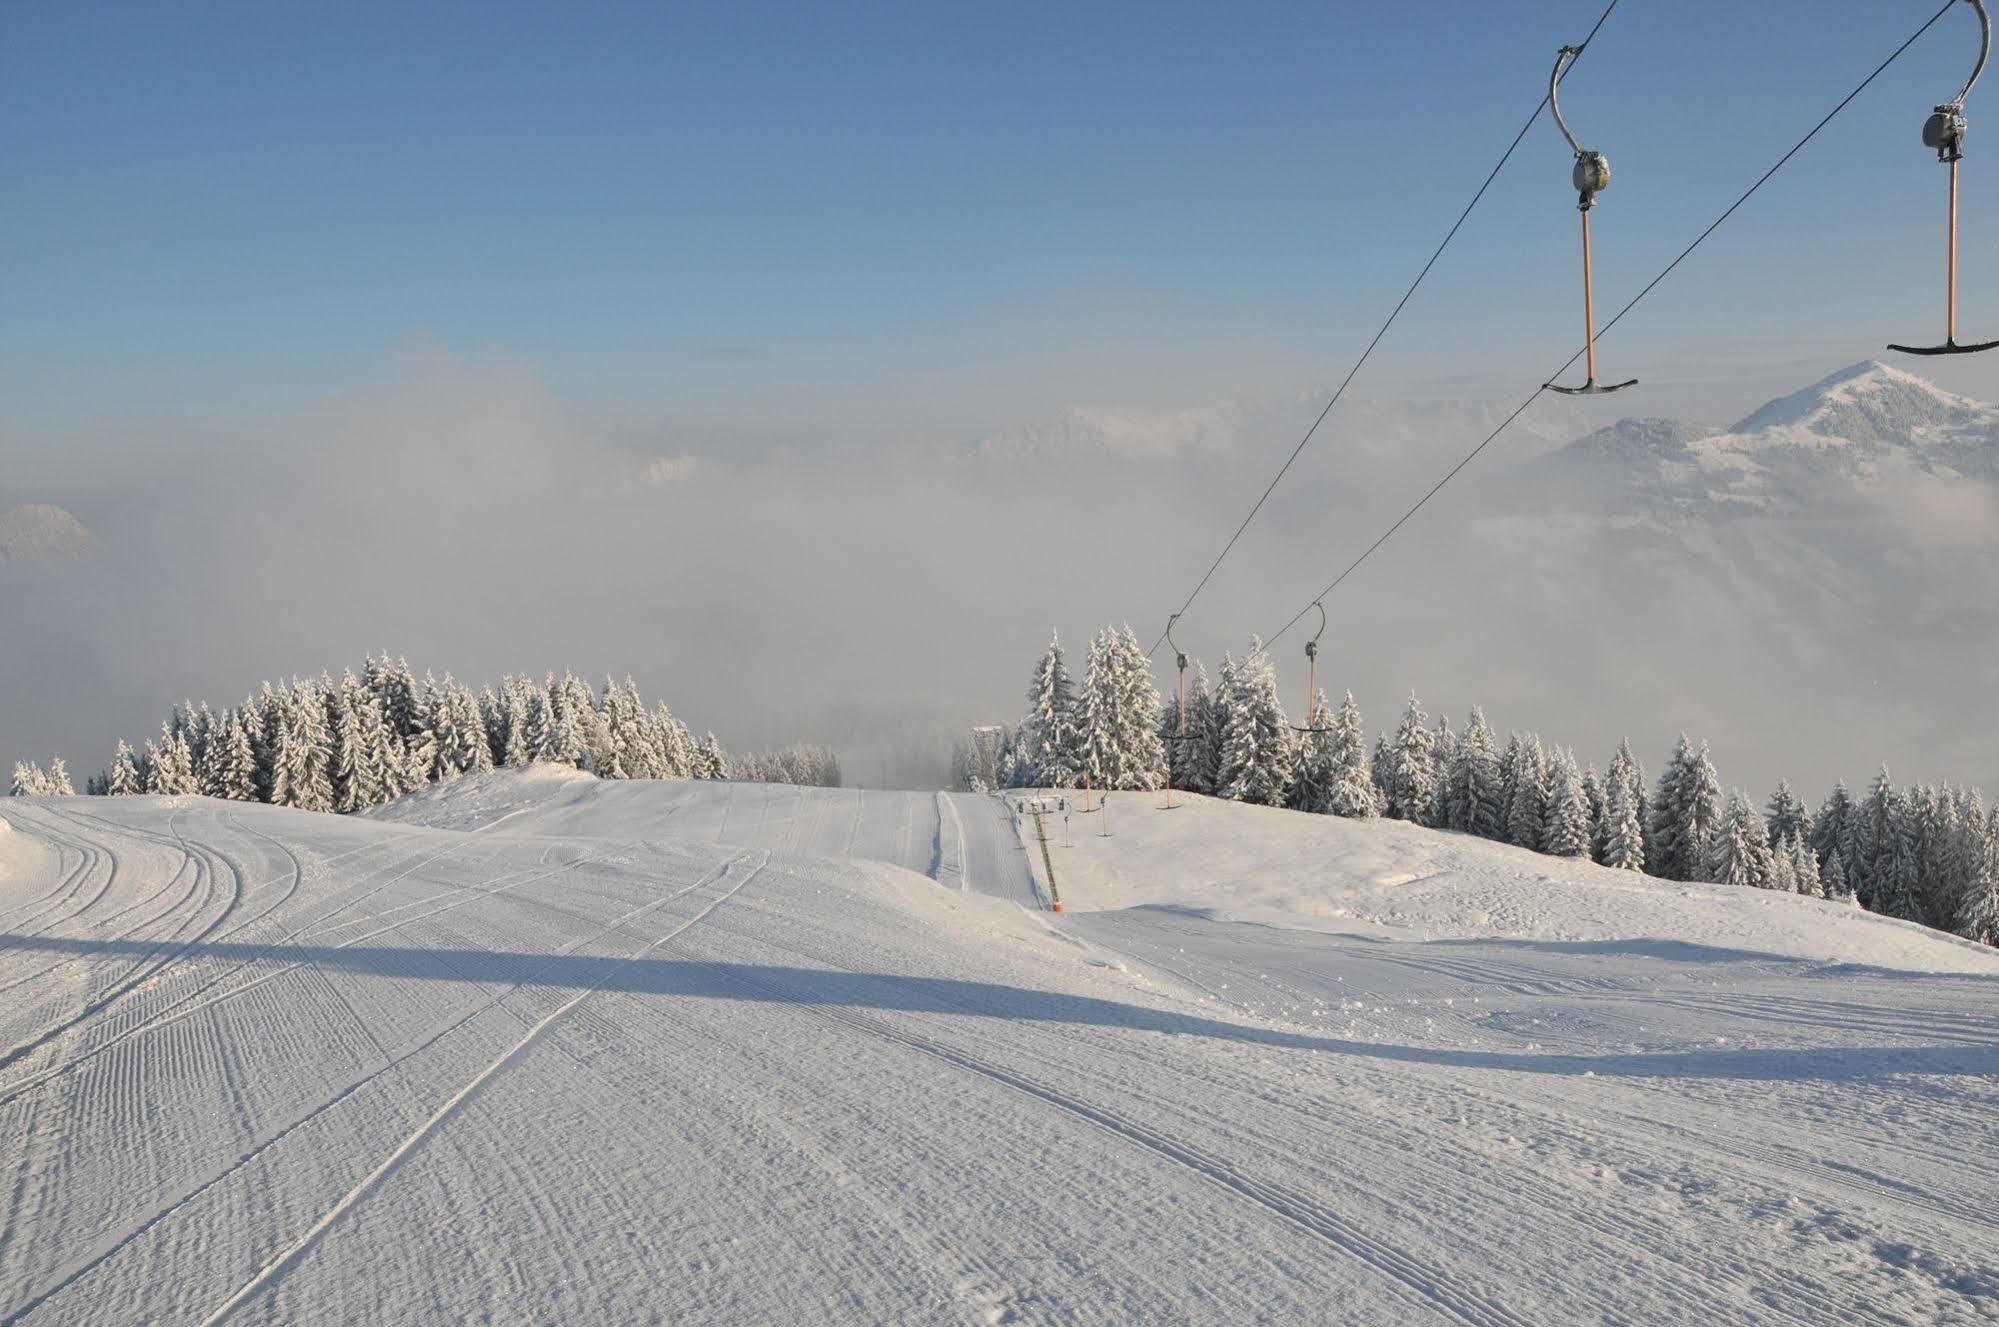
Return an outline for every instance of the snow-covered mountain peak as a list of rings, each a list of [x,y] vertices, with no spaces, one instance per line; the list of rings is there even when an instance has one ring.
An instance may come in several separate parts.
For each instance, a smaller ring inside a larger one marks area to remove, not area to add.
[[[43,559],[82,556],[95,541],[90,531],[67,510],[48,504],[26,504],[0,510],[0,566]]]
[[[1999,429],[1999,408],[1944,391],[1922,377],[1877,361],[1868,361],[1848,367],[1799,392],[1768,402],[1728,430],[1735,437],[1798,443],[1816,440],[1864,443],[1920,443],[1940,430]]]

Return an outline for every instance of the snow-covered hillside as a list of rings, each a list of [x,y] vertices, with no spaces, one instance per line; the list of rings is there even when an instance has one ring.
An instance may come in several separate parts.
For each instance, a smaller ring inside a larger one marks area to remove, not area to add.
[[[1915,924],[1890,920],[1848,904],[1718,885],[1676,883],[1395,821],[1357,821],[1176,794],[1176,808],[1163,814],[1161,794],[1119,793],[1108,796],[1110,837],[1101,837],[1099,812],[1071,816],[1066,834],[1053,823],[1051,855],[1064,904],[1073,911],[1168,906],[1218,911],[1226,916],[1401,941],[1447,940],[1525,941],[1646,951],[1651,944],[1686,951],[1695,946],[1803,960],[1999,978],[1999,952]]]
[[[1999,987],[1983,954],[1803,902],[1603,884],[1601,908],[1562,922],[1601,878],[1506,849],[1397,827],[1114,796],[1106,839],[1086,815],[1048,847],[1073,911],[1056,917],[1020,889],[1027,854],[999,800],[707,783],[623,784],[521,772],[463,780],[365,818],[193,799],[13,799],[0,809],[0,1195],[0,1323],[874,1322],[1779,1323],[1976,1323],[1999,1313],[1999,1219],[1992,1210]],[[1799,917],[1837,937],[1829,953],[1782,957]],[[1476,896],[1488,915],[1444,924],[1443,910]]]

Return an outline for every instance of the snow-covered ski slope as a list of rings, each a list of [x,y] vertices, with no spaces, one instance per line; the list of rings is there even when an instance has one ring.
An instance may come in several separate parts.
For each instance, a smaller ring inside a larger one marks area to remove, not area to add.
[[[632,835],[766,850],[783,854],[865,859],[905,867],[953,889],[971,889],[1032,907],[1044,904],[1006,803],[994,798],[944,793],[811,788],[755,783],[687,781],[604,781],[570,768],[540,766],[462,777],[366,813],[380,819],[478,832],[575,837]]]
[[[706,785],[596,784],[538,774],[468,781],[396,808],[405,823],[185,799],[16,799],[0,809],[0,1319],[17,1323],[886,1322],[1947,1323],[1999,1318],[1998,964],[1946,940],[1880,941],[1874,954],[1783,956],[1760,942],[1724,948],[1708,928],[1549,938],[1550,920],[1441,926],[1413,902],[1400,921],[1380,909],[1420,851],[1419,831],[1364,825],[1391,864],[1277,852],[1222,879],[1200,841],[1249,833],[1230,806],[1156,812],[1157,797],[1113,797],[1109,840],[1073,821],[1073,847],[1050,846],[1073,912],[1059,918],[1016,903],[1027,861],[995,799]],[[1430,834],[1487,891],[1580,887],[1546,859]]]

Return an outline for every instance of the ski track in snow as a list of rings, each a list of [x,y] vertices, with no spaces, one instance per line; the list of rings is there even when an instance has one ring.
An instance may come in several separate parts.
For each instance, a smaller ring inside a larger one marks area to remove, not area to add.
[[[1052,919],[1024,831],[996,797],[498,775],[433,790],[372,817],[335,818],[188,798],[0,803],[26,870],[0,877],[0,1324],[136,1322],[1404,1322],[1506,1327],[1572,1322],[1929,1324],[1999,1321],[1998,972],[1938,940],[1936,972],[1899,966],[1920,944],[1887,931],[1874,968],[1684,941],[1342,932],[1194,905],[1137,797],[1114,807],[1115,834],[1055,852],[1071,914]],[[1402,843],[1384,860],[1415,900],[1474,870],[1482,897],[1544,889],[1537,864],[1440,835],[1436,866]]]

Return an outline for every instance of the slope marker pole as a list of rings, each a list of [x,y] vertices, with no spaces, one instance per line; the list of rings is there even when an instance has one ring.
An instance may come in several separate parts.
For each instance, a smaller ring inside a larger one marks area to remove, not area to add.
[[[1037,801],[1034,812],[1038,838],[1048,878],[1052,912],[1061,913],[1065,910],[1060,898],[1050,852],[1044,819],[1044,806]]]

